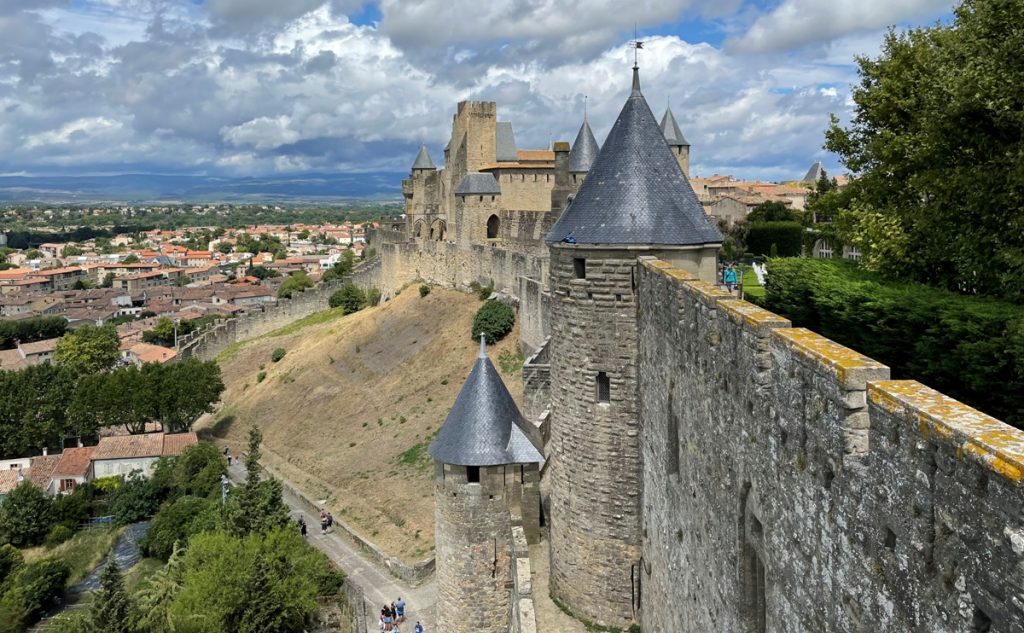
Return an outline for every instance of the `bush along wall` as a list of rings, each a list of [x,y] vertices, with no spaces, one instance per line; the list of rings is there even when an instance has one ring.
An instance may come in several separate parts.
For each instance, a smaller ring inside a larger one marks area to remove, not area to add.
[[[791,319],[795,325],[808,328],[890,366],[894,378],[913,378],[1017,427],[1024,428],[1024,307],[1007,302],[963,295],[918,284],[891,282],[866,272],[845,261],[797,258],[769,260],[764,306]]]
[[[747,250],[755,255],[767,255],[787,257],[793,257],[801,254],[803,243],[803,227],[797,222],[785,221],[777,222],[756,222],[751,224],[747,237]],[[771,248],[775,244],[775,253]]]

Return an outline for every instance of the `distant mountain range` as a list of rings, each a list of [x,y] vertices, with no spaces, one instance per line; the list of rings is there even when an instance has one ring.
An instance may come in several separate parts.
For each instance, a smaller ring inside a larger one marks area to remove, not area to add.
[[[316,173],[269,177],[228,177],[177,175],[131,174],[92,176],[0,176],[0,202],[90,203],[107,202],[123,202],[146,203],[183,201],[252,202],[266,201],[289,202],[324,202],[335,199],[400,199],[403,174],[386,172],[328,174]]]

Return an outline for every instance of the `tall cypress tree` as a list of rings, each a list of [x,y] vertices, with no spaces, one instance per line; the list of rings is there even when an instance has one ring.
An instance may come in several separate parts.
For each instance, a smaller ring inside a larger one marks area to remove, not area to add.
[[[99,590],[95,594],[90,613],[94,629],[106,633],[137,633],[137,616],[134,604],[125,589],[122,576],[115,558],[111,555],[100,577],[101,585]]]

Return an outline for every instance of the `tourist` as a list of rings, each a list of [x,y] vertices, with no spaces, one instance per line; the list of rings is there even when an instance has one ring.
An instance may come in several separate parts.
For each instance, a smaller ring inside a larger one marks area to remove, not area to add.
[[[326,534],[328,525],[327,520],[327,515],[325,511],[321,508],[320,514],[321,534],[324,535]]]
[[[422,625],[419,621],[417,621],[413,631],[413,633],[424,633],[424,629]]]
[[[333,516],[328,510],[327,515],[327,525],[329,531],[332,526],[333,526]]]
[[[384,631],[392,631],[393,615],[386,604],[382,609],[382,615],[385,628]]]
[[[394,604],[396,609],[396,617],[398,622],[404,622],[405,618],[404,613],[406,604],[400,596]]]
[[[729,292],[733,292],[737,285],[737,272],[733,263],[731,261],[723,273],[723,280]]]
[[[299,527],[301,536],[305,538],[307,534],[307,525],[302,516],[300,516],[298,520]]]

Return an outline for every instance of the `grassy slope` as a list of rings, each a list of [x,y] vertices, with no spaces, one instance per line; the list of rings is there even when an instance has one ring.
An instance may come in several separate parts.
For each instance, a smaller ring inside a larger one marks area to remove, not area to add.
[[[47,558],[58,558],[68,563],[71,568],[71,573],[67,585],[72,585],[86,578],[110,551],[122,530],[118,528],[98,528],[83,530],[77,533],[74,537],[52,549],[41,546],[23,550],[23,554],[26,562]]]
[[[227,387],[217,420],[234,419],[217,424],[217,433],[236,455],[243,451],[248,426],[259,423],[264,433],[265,462],[315,498],[327,500],[328,509],[389,552],[411,562],[424,558],[433,548],[433,478],[425,446],[442,423],[476,357],[477,345],[469,336],[473,316],[481,304],[474,296],[437,289],[423,299],[411,287],[389,303],[346,317],[328,311],[305,319],[303,327],[294,326],[231,349],[220,359]],[[489,351],[497,367],[500,351],[515,352],[518,330]],[[518,374],[505,379],[516,400],[521,399],[521,380]],[[269,361],[272,350],[283,346],[288,353],[278,364]],[[262,384],[255,381],[261,367],[268,373]]]

